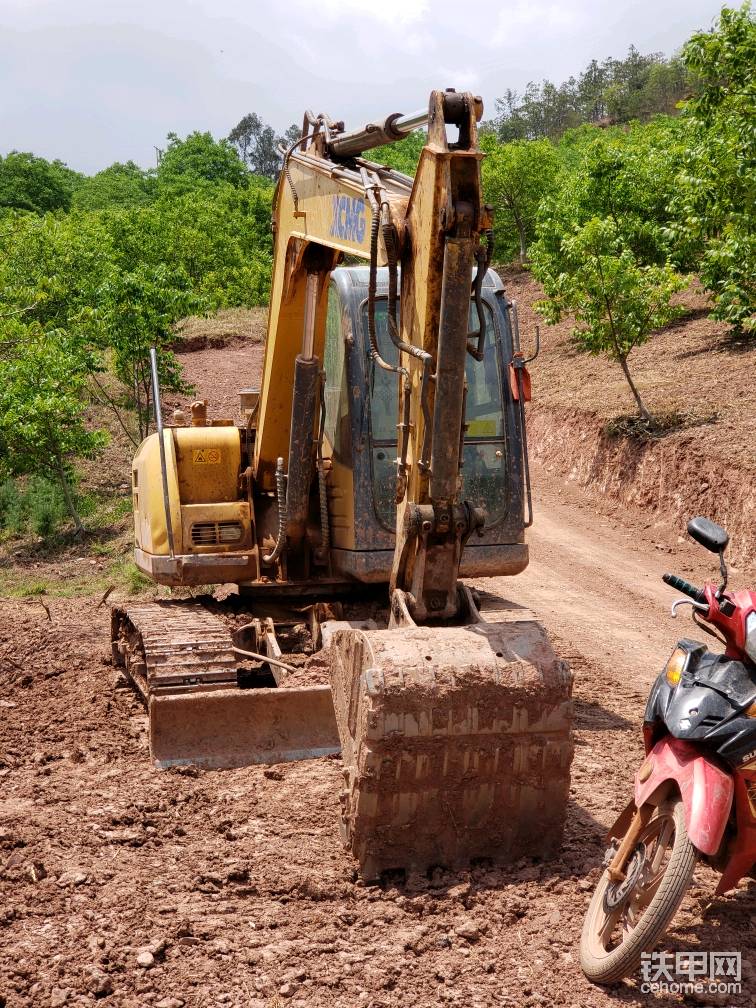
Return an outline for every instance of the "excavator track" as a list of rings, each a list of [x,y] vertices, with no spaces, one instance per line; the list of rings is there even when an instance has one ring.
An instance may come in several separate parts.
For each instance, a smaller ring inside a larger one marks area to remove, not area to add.
[[[197,603],[168,601],[112,609],[112,648],[115,665],[121,666],[146,703],[149,715],[150,754],[155,766],[193,765],[220,768],[312,758],[340,751],[329,687],[324,685],[286,687],[285,672],[271,664],[265,681],[276,685],[242,685],[250,681],[250,663],[238,655],[228,625]]]
[[[571,734],[572,678],[567,665],[556,658],[543,628],[526,610],[502,610],[466,627],[420,627],[360,632],[346,628],[332,636],[332,686],[344,762],[345,787],[342,793],[342,836],[346,847],[357,858],[363,878],[371,879],[391,870],[426,871],[434,866],[463,868],[477,862],[507,862],[523,856],[550,857],[560,848],[565,820],[573,746]]]

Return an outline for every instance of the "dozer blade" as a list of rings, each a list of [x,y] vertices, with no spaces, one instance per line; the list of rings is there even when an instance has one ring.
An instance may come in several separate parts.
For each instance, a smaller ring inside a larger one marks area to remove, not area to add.
[[[257,763],[275,763],[309,759],[339,752],[340,747],[329,686],[215,690],[207,692],[152,697],[149,703],[150,743],[151,758],[158,767],[190,764],[210,768],[231,768]]]
[[[327,685],[287,687],[281,674],[269,677],[277,686],[239,688],[237,672],[240,663],[228,628],[221,620],[194,602],[168,602],[136,605],[127,609],[114,608],[112,615],[113,656],[142,695],[149,711],[150,756],[156,766],[196,765],[211,768],[230,768],[259,763],[273,763],[305,759],[337,753],[340,749],[330,689]]]
[[[478,861],[506,862],[525,856],[553,857],[561,843],[569,790],[572,737],[571,673],[565,663],[556,658],[543,629],[527,611],[507,610],[465,627],[417,627],[371,631],[340,630],[332,637],[331,678],[347,786],[342,794],[342,833],[345,845],[359,861],[361,875],[368,880],[388,870],[423,871],[437,865],[460,869]]]

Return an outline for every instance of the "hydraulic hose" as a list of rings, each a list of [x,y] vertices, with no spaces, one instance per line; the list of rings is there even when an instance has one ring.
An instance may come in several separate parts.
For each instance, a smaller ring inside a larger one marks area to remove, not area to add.
[[[401,339],[397,314],[398,294],[398,251],[396,245],[396,231],[393,224],[390,220],[383,223],[382,230],[389,272],[388,307],[387,319],[389,335],[393,344],[401,351],[406,352],[420,361],[422,365],[420,399],[424,423],[423,441],[418,464],[419,468],[426,470],[429,466],[429,460],[432,426],[429,402],[429,384],[433,359],[429,353]],[[409,376],[407,376],[406,388],[409,384]],[[408,395],[405,395],[405,402],[408,402]],[[410,419],[406,415],[405,423]]]
[[[366,186],[372,213],[370,243],[370,258],[368,296],[368,330],[371,360],[376,363],[383,369],[400,375],[402,382],[402,400],[403,404],[402,417],[398,425],[399,431],[397,450],[397,477],[396,498],[397,504],[403,499],[406,475],[410,420],[410,396],[411,384],[408,370],[400,365],[391,365],[382,358],[378,347],[375,323],[375,306],[377,287],[377,271],[378,239],[381,222],[382,204],[374,195],[372,189]]]
[[[280,558],[285,547],[288,520],[284,466],[284,458],[278,457],[275,476],[278,517],[278,530],[277,539],[273,551],[268,555],[264,555],[262,559],[265,564],[273,564]]]
[[[330,532],[326,474],[324,460],[322,451],[326,416],[325,397],[325,383],[326,373],[322,370],[320,378],[320,418],[317,451],[317,465],[321,538],[321,548],[326,555],[330,548]]]

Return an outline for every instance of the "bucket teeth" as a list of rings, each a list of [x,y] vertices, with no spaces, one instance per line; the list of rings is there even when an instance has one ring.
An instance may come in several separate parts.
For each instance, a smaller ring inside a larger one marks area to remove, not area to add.
[[[337,721],[346,769],[347,795],[342,832],[366,879],[388,870],[425,870],[434,865],[465,867],[477,859],[508,861],[525,855],[549,857],[560,847],[569,792],[569,773],[573,750],[571,732],[571,676],[565,664],[557,659],[542,627],[532,619],[481,622],[467,627],[421,628],[355,633],[346,629],[333,637],[331,675]]]

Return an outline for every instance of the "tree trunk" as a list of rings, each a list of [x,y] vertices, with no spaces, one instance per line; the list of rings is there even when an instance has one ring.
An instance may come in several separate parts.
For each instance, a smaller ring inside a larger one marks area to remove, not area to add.
[[[60,454],[56,452],[55,456],[58,475],[69,512],[74,522],[76,535],[79,536],[84,533],[84,528],[75,506],[68,482],[66,477],[65,470]]]
[[[513,207],[512,211],[519,237],[520,251],[519,257],[521,266],[524,266],[527,262],[527,240],[524,223],[521,217]]]
[[[651,426],[653,422],[651,415],[644,404],[637,388],[635,385],[626,362],[626,356],[619,356],[618,360],[634,397],[641,417]]]

